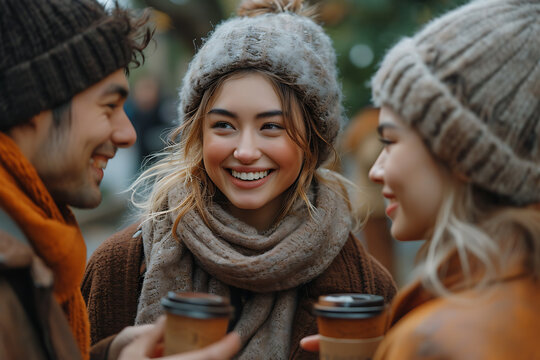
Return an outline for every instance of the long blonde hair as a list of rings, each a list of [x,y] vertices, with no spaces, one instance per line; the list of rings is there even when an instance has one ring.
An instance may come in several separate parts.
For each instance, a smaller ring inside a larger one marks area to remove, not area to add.
[[[206,113],[226,80],[249,73],[261,74],[270,81],[282,104],[286,131],[293,141],[302,149],[304,156],[304,163],[298,178],[288,191],[288,195],[281,212],[276,222],[284,217],[297,199],[301,198],[306,204],[310,213],[316,210],[307,195],[308,189],[313,180],[329,183],[315,171],[320,166],[321,150],[329,146],[331,150],[330,161],[336,162],[337,154],[332,145],[321,135],[309,111],[298,98],[292,87],[273,73],[260,69],[250,68],[237,70],[221,77],[211,84],[204,93],[199,105],[193,113],[187,115],[182,125],[172,131],[169,137],[169,144],[163,151],[155,156],[160,160],[141,174],[130,187],[132,204],[140,210],[139,216],[146,220],[159,218],[169,213],[178,211],[175,224],[190,210],[196,209],[206,223],[208,223],[204,210],[208,203],[212,201],[217,189],[206,173],[203,162],[202,126]],[[173,208],[169,208],[167,203],[168,193],[180,183],[185,187],[187,196]],[[345,180],[340,176],[334,187],[352,207],[348,198],[342,191]],[[300,131],[300,124],[304,124],[305,132]]]
[[[527,268],[536,279],[540,279],[540,211],[531,207],[518,207],[501,200],[497,195],[486,192],[469,183],[455,181],[447,190],[439,212],[431,239],[427,241],[417,254],[421,264],[415,270],[425,286],[438,295],[450,295],[453,290],[465,288],[482,288],[493,282],[510,267],[519,264]],[[444,283],[445,272],[452,253],[457,253],[463,280],[449,288]]]

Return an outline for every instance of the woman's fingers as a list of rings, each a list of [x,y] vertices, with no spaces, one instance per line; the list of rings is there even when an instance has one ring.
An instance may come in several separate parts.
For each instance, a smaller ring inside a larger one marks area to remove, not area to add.
[[[121,360],[148,359],[156,355],[156,351],[159,347],[159,343],[162,341],[165,321],[165,317],[161,317],[151,326],[144,327],[144,332],[140,332],[137,337],[126,346],[121,353],[118,359]]]
[[[227,360],[232,358],[241,348],[241,343],[239,335],[233,331],[219,341],[203,349],[189,352],[181,354],[168,356],[161,360]]]
[[[306,338],[301,339],[300,344],[300,345],[304,350],[312,352],[316,352],[319,351],[319,335],[317,334],[318,335],[313,335],[305,337]]]

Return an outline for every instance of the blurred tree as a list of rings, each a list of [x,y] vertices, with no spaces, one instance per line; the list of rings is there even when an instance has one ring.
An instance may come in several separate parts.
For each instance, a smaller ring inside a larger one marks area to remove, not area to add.
[[[319,20],[326,29],[333,40],[338,56],[338,65],[343,83],[346,110],[349,118],[370,104],[370,93],[369,82],[386,50],[403,36],[410,35],[433,17],[447,10],[456,7],[468,0],[306,0],[307,3],[319,5]],[[149,6],[157,10],[156,19],[162,34],[167,34],[161,38],[174,46],[179,47],[173,42],[181,40],[183,54],[174,51],[167,60],[173,63],[179,62],[178,57],[183,55],[184,62],[189,60],[208,32],[223,19],[233,14],[240,0],[131,0],[135,7]],[[173,77],[174,84],[169,88],[176,88],[179,83],[179,77]],[[166,71],[171,71],[170,65],[161,67]]]
[[[326,28],[333,40],[338,56],[338,66],[341,72],[346,108],[350,117],[354,116],[357,112],[370,104],[371,92],[369,82],[386,51],[390,47],[402,37],[410,35],[432,18],[448,10],[466,2],[466,0],[329,0],[324,2],[323,10],[328,8],[330,14],[338,14],[337,17],[327,17]],[[334,7],[340,7],[341,11],[336,11]]]
[[[169,24],[172,31],[176,33],[183,42],[192,43],[196,40],[198,41],[211,30],[214,25],[218,23],[225,17],[223,1],[217,0],[134,0],[139,5],[143,5],[151,7],[168,16],[170,20]]]

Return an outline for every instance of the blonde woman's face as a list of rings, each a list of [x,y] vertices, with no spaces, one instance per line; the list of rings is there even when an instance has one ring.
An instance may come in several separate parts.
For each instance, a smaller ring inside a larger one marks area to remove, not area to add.
[[[295,182],[302,168],[303,153],[299,146],[289,137],[285,129],[282,105],[269,80],[260,74],[249,73],[227,79],[222,85],[205,117],[203,128],[203,159],[205,169],[209,177],[230,202],[230,210],[236,217],[257,228],[262,229],[269,227],[284,205],[286,191]]]
[[[449,180],[449,175],[439,166],[418,134],[403,122],[398,115],[388,108],[382,107],[379,119],[379,133],[384,147],[369,173],[370,179],[376,183],[383,185],[382,193],[386,200],[387,205],[385,210],[386,214],[392,221],[391,234],[398,240],[418,240],[427,239],[432,233],[438,212],[443,200],[443,196],[445,185]]]

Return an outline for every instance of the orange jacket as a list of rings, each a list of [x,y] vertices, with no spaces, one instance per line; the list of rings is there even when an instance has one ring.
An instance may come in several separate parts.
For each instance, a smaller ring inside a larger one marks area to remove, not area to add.
[[[392,306],[391,328],[375,354],[374,360],[441,359],[449,360],[486,359],[492,360],[523,359],[540,359],[540,282],[525,271],[519,270],[509,274],[482,290],[469,289],[459,293],[459,299],[444,297],[433,297],[417,282],[400,292],[397,296]]]

